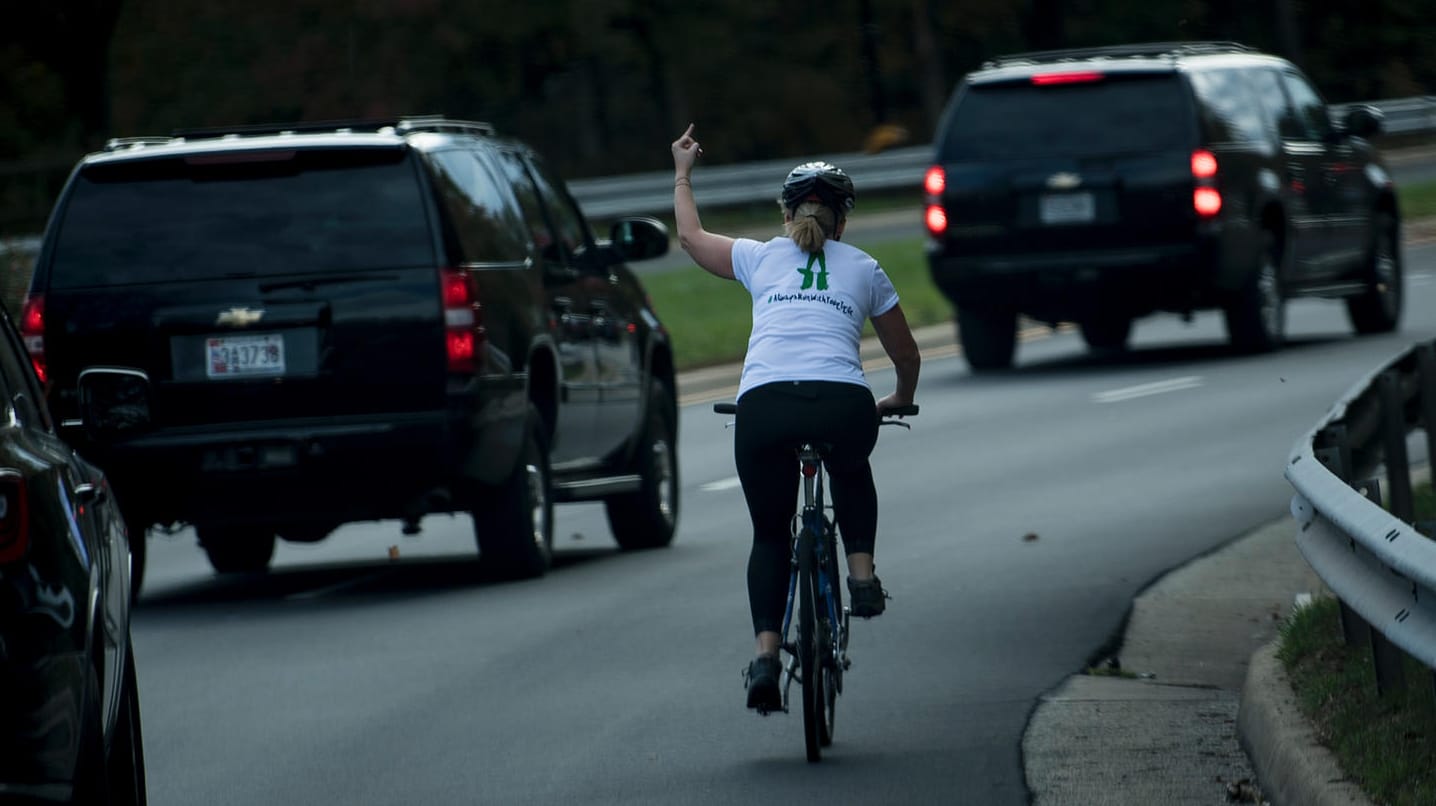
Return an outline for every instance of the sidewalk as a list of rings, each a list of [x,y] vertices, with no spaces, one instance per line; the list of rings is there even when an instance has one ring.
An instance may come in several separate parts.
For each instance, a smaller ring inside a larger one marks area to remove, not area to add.
[[[1322,594],[1326,589],[1296,549],[1294,521],[1285,517],[1161,578],[1135,599],[1117,658],[1124,676],[1075,675],[1042,699],[1029,722],[1022,745],[1026,772],[1035,805],[1276,803],[1285,806],[1361,805],[1370,803],[1355,785],[1345,779],[1329,753],[1316,742],[1274,654],[1280,623],[1292,613],[1298,594]]]

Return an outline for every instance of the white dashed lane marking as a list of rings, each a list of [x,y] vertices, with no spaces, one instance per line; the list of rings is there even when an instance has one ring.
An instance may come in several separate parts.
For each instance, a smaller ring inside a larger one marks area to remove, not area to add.
[[[1195,388],[1202,385],[1202,378],[1198,376],[1186,376],[1172,379],[1118,389],[1100,392],[1092,394],[1092,401],[1096,403],[1114,403],[1154,395]]]

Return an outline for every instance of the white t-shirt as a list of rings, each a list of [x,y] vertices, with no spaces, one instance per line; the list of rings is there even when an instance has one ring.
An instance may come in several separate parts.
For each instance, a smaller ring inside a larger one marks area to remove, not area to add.
[[[803,253],[790,238],[781,236],[764,242],[744,238],[736,239],[732,251],[733,274],[753,296],[752,327],[738,393],[775,381],[817,380],[846,382],[867,386],[858,349],[866,320],[890,311],[900,301],[895,288],[879,264],[861,249],[829,239],[820,253]]]

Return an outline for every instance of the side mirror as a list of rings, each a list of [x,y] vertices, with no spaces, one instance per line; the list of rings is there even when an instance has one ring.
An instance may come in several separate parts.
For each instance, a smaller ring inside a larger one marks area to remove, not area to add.
[[[81,425],[88,439],[98,442],[104,442],[145,429],[151,423],[150,394],[150,382],[145,372],[135,369],[112,367],[92,367],[81,371],[77,384]]]
[[[612,247],[622,260],[635,261],[655,258],[667,253],[670,241],[667,229],[659,220],[648,217],[628,217],[619,220],[612,225],[610,234]]]
[[[1379,108],[1369,105],[1357,105],[1349,109],[1346,114],[1343,125],[1344,131],[1349,135],[1368,139],[1382,133],[1384,116]]]

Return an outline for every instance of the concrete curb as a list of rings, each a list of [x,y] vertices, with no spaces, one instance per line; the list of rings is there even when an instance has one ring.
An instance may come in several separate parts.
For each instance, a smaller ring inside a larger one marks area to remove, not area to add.
[[[1359,787],[1345,776],[1332,753],[1321,745],[1310,724],[1300,710],[1284,670],[1276,655],[1279,641],[1274,641],[1253,653],[1241,695],[1237,718],[1238,734],[1255,770],[1263,792],[1273,803],[1285,806],[1374,806],[1372,802]]]

